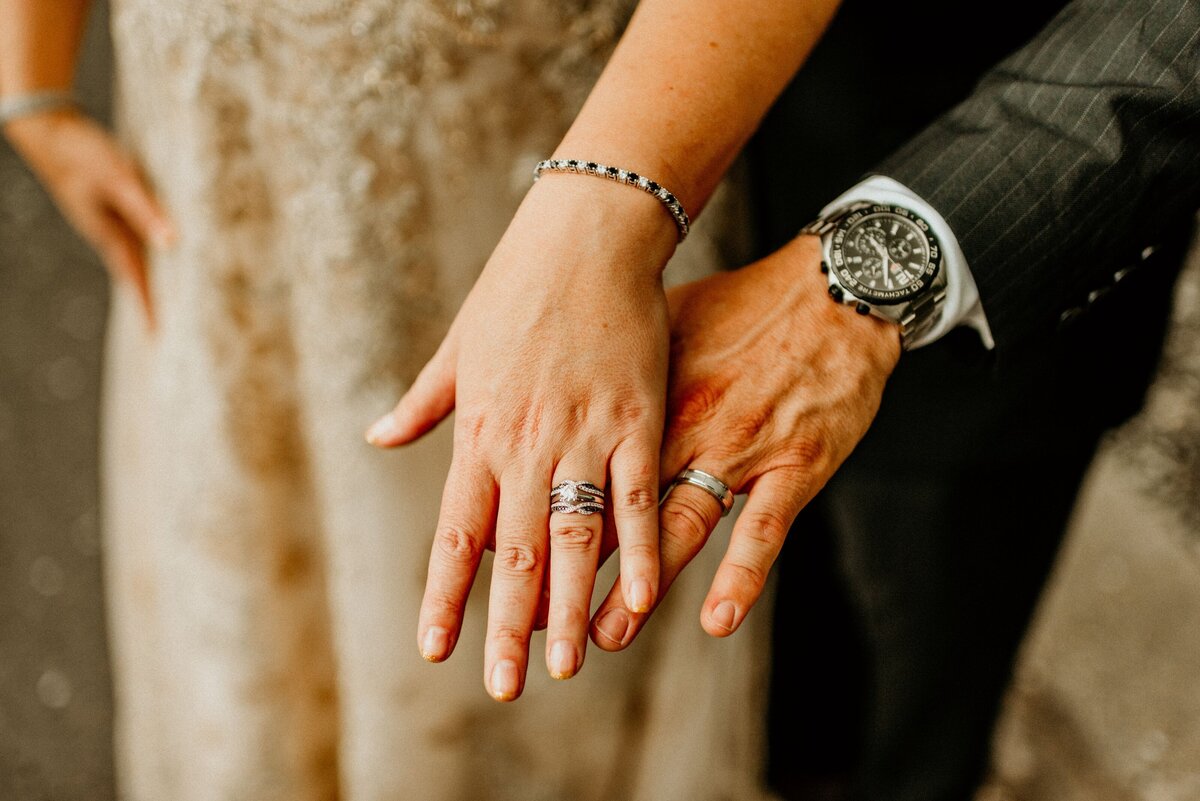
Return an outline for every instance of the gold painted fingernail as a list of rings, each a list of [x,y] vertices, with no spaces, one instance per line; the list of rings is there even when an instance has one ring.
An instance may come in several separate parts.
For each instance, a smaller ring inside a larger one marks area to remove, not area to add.
[[[630,605],[633,612],[642,613],[649,611],[652,601],[650,586],[648,581],[644,579],[640,579],[633,582],[630,591]]]
[[[575,674],[577,667],[577,659],[575,647],[567,640],[558,640],[551,647],[549,658],[549,666],[550,674],[554,679],[561,680],[569,679]]]
[[[432,626],[425,633],[421,647],[421,654],[424,659],[430,662],[439,662],[445,659],[449,641],[449,632],[441,627]]]
[[[491,694],[496,700],[507,701],[514,699],[517,695],[519,679],[518,670],[515,662],[511,660],[503,660],[495,665],[491,674]]]

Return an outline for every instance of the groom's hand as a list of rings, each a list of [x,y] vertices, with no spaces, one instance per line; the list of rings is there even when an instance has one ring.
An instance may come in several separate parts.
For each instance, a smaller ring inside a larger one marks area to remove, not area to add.
[[[820,268],[819,241],[804,235],[767,258],[738,271],[720,274],[676,288],[668,295],[672,333],[667,417],[660,476],[663,486],[687,467],[706,471],[750,497],[735,524],[727,550],[701,611],[701,625],[715,637],[734,632],[760,595],[770,569],[797,514],[822,487],[865,434],[878,409],[883,388],[901,353],[898,326],[831,301]],[[713,496],[694,486],[677,485],[661,507],[661,568],[659,601],[683,568],[698,554],[721,517],[722,507]],[[592,640],[602,648],[614,651],[629,645],[652,612],[633,613],[624,603],[618,582],[593,617]]]

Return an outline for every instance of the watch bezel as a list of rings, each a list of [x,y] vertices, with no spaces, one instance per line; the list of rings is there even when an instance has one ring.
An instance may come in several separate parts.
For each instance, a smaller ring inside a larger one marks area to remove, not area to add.
[[[875,305],[886,306],[900,305],[918,297],[931,288],[941,269],[942,263],[942,253],[939,241],[926,220],[911,210],[901,206],[874,203],[854,210],[840,218],[831,234],[829,252],[831,271],[836,277],[843,290],[859,299]],[[921,276],[902,289],[889,291],[881,291],[866,286],[853,277],[845,263],[843,244],[848,231],[864,218],[879,214],[890,214],[901,217],[913,223],[926,236],[930,261]]]

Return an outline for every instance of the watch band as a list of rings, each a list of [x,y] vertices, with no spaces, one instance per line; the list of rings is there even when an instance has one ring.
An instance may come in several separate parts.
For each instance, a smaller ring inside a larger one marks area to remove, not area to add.
[[[827,233],[832,231],[836,226],[836,222],[837,216],[833,218],[820,218],[809,223],[800,230],[801,235],[811,235],[822,236]],[[848,207],[848,210],[855,207]]]
[[[901,339],[902,347],[907,350],[910,342],[917,340],[925,333],[932,329],[940,322],[944,307],[943,302],[947,295],[947,289],[944,271],[939,271],[939,275],[930,291],[910,304],[898,321],[901,328]]]

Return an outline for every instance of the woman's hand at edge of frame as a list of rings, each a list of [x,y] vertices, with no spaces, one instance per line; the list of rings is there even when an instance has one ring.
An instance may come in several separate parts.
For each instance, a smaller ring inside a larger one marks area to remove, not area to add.
[[[136,294],[148,328],[154,329],[155,319],[149,284],[146,252],[149,245],[163,250],[174,244],[177,236],[173,225],[135,163],[106,129],[75,109],[57,109],[10,120],[3,131],[14,148],[46,188],[65,218],[99,255],[112,279],[127,282]]]

